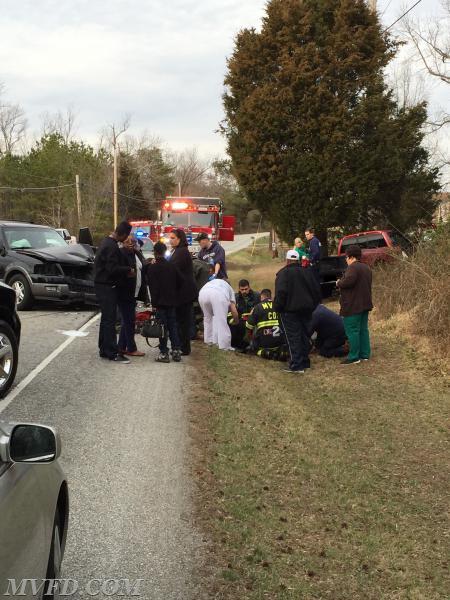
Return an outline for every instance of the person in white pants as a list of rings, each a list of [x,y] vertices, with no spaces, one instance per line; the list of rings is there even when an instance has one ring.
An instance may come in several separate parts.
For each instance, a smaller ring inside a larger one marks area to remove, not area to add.
[[[221,279],[212,279],[203,286],[199,294],[199,303],[204,316],[204,342],[208,344],[216,344],[222,350],[232,350],[231,343],[231,332],[227,320],[227,316],[230,310],[236,323],[239,323],[239,316],[236,308],[234,291],[230,285],[225,281]]]

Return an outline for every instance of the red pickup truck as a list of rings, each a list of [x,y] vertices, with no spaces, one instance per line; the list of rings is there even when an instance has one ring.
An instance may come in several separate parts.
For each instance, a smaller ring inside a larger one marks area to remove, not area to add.
[[[362,261],[371,266],[381,262],[387,262],[392,260],[392,251],[408,254],[411,250],[411,242],[397,231],[391,230],[374,230],[348,235],[342,238],[339,243],[338,251],[338,255],[344,255],[347,248],[351,245],[360,245],[362,252]]]

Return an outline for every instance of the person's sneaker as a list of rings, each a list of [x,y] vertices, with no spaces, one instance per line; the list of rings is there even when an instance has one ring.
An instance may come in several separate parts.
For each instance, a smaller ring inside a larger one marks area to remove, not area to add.
[[[112,360],[114,361],[123,364],[129,364],[130,362],[130,360],[126,357],[120,354],[119,354]]]
[[[348,359],[348,358],[340,362],[341,365],[345,365],[358,364],[361,362],[360,359]]]
[[[172,358],[174,362],[180,362],[181,360],[181,354],[180,350],[174,350],[172,353]]]
[[[294,370],[289,368],[285,368],[281,371],[294,374],[303,374],[306,372],[303,370]]]
[[[367,362],[371,359],[367,358],[361,358],[360,360],[363,362]]]
[[[155,362],[166,363],[170,363],[170,359],[168,354],[166,354],[160,353],[158,357],[155,358]]]

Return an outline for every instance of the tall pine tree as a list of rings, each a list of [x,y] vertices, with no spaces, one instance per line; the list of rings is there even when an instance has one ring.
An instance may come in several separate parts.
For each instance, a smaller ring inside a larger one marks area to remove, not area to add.
[[[385,83],[384,70],[395,53],[395,46],[382,31],[377,16],[369,10],[364,0],[269,0],[261,31],[244,29],[238,34],[234,52],[228,63],[224,104],[226,116],[222,129],[227,138],[234,173],[249,199],[273,222],[284,238],[290,239],[308,225],[324,228],[340,225],[350,230],[393,225],[403,230],[428,217],[434,207],[433,194],[438,188],[436,171],[428,166],[428,154],[422,145],[426,106],[422,104],[406,109],[399,109]]]

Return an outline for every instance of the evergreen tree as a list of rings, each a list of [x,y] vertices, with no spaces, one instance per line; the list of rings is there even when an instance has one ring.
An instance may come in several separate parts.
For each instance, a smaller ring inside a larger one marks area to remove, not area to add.
[[[224,101],[226,118],[222,125],[235,173],[249,200],[271,219],[283,237],[289,240],[308,225],[324,228],[338,225],[351,230],[392,224],[403,230],[423,219],[434,209],[433,193],[438,189],[437,172],[428,166],[428,153],[421,145],[426,112],[424,104],[400,111],[384,81],[384,70],[395,53],[396,47],[382,31],[377,16],[369,10],[364,0],[269,0],[261,32],[245,29],[238,34],[234,52],[228,63]]]

